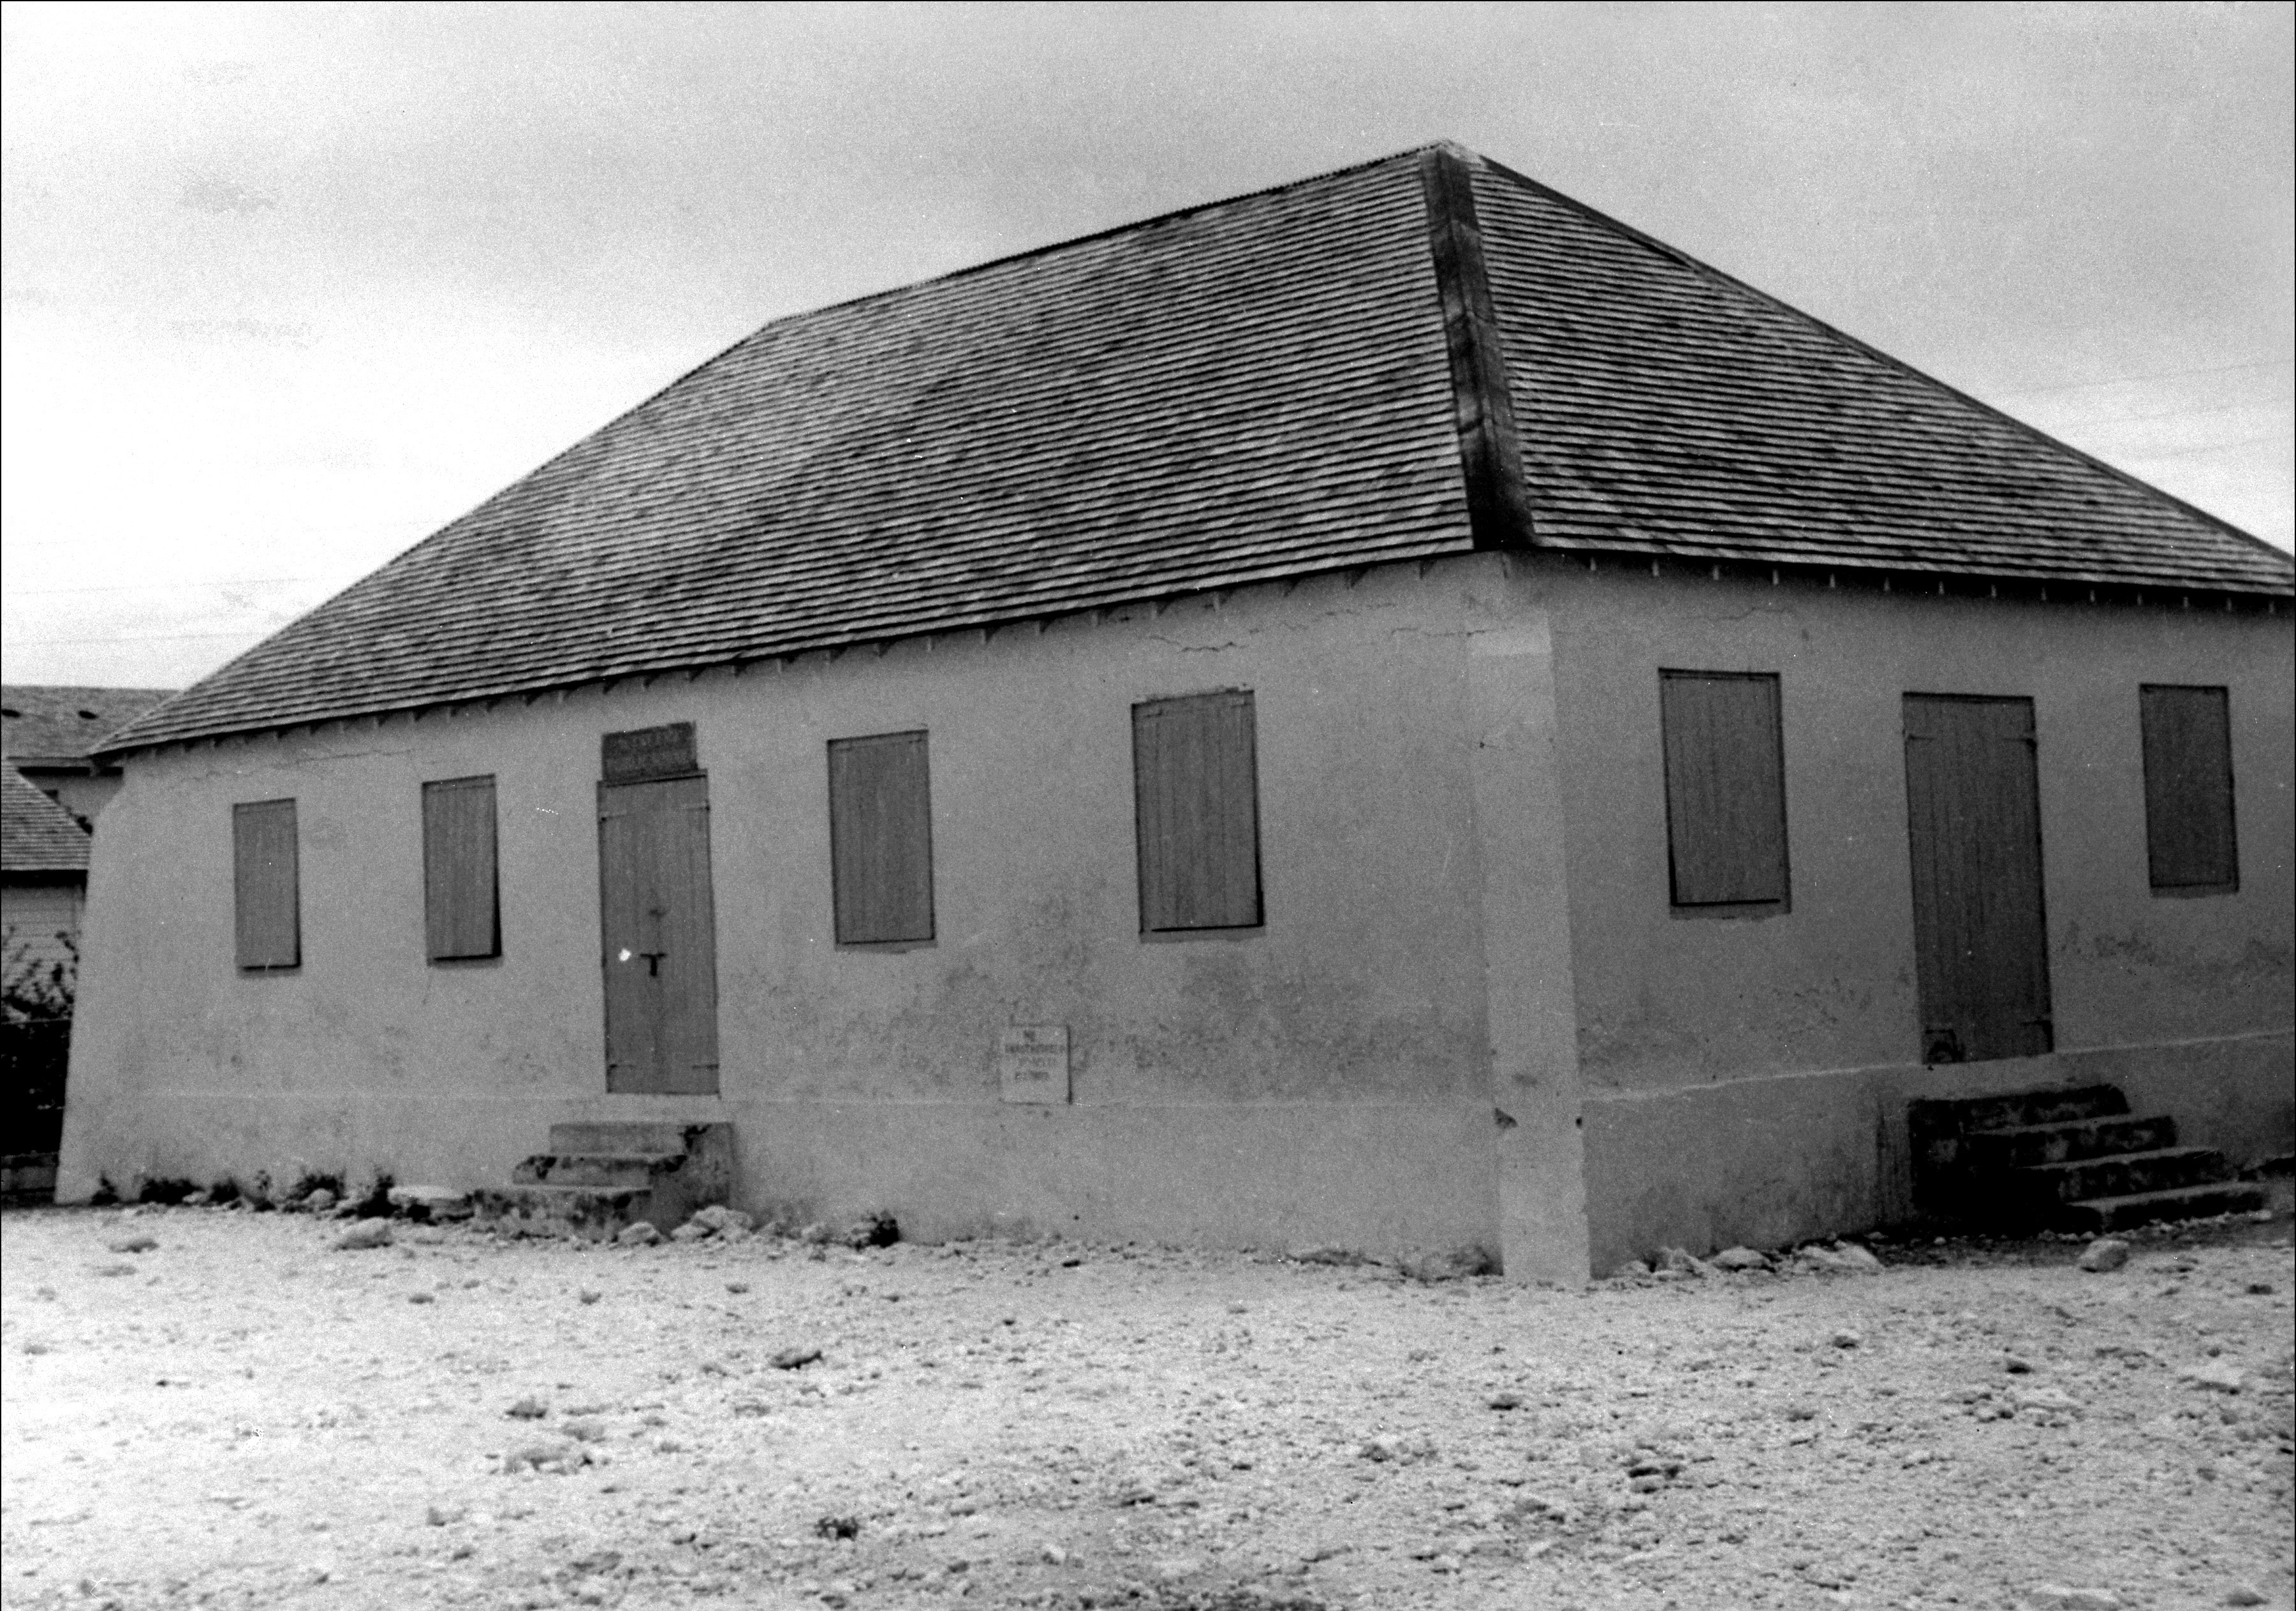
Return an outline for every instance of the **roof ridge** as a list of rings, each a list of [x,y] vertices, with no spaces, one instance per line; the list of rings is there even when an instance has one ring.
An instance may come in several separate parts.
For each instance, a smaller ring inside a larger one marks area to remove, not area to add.
[[[1800,321],[1837,341],[1972,407],[2054,449],[2068,454],[2149,497],[2167,503],[2263,553],[2285,560],[2290,555],[2251,532],[2044,431],[1715,266],[1496,160],[1479,156],[1473,159],[1493,174],[1566,206],[1595,223],[1715,281],[1720,282]]]

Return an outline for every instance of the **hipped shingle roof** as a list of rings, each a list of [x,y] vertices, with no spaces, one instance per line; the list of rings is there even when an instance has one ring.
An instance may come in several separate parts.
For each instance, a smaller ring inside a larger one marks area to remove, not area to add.
[[[1495,539],[1471,501],[1464,341],[1505,371],[1529,526],[1499,540],[1579,549],[2252,593],[2291,592],[2288,556],[2005,418],[1725,276],[1471,153],[1442,146],[1198,209],[767,325],[112,738],[111,751],[773,656],[1469,549]],[[1431,248],[1431,161],[1470,174],[1480,261]]]
[[[11,875],[31,873],[86,873],[93,839],[69,813],[10,765],[0,763],[0,870]]]

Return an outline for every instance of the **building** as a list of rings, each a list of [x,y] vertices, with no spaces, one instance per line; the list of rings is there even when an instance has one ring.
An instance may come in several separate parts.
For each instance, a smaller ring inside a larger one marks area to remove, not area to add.
[[[102,806],[120,787],[120,768],[94,758],[95,748],[108,735],[168,698],[175,690],[23,685],[0,686],[0,751],[9,764],[77,819],[83,828],[91,828]]]
[[[69,979],[76,951],[89,861],[90,834],[70,813],[27,779],[9,762],[0,762],[0,946],[4,946],[7,979],[12,986],[19,974]]]
[[[1123,228],[766,326],[118,736],[105,748],[126,770],[97,860],[60,1196],[144,1177],[324,1169],[468,1186],[499,1180],[562,1120],[730,1122],[743,1204],[814,1215],[881,1207],[924,1238],[998,1227],[1238,1245],[1494,1250],[1513,1276],[1574,1278],[1660,1244],[1774,1243],[1886,1219],[1909,1204],[1909,1100],[2110,1077],[2243,1158],[2287,1148],[2292,1122],[2290,558],[1516,173],[1447,144]]]

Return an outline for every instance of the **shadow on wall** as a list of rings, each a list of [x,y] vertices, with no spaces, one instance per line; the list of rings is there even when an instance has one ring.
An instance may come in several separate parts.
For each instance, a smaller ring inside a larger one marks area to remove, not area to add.
[[[0,1198],[11,1203],[47,1200],[52,1196],[63,1116],[77,960],[77,948],[69,933],[53,934],[50,944],[36,946],[10,929],[0,933]]]

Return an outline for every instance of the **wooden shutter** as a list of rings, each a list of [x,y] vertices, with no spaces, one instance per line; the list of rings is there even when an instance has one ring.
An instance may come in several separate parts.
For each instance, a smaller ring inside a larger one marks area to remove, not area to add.
[[[1672,905],[1679,908],[1787,909],[1789,874],[1782,749],[1779,678],[1776,675],[1661,671],[1661,712]]]
[[[239,968],[251,970],[292,969],[299,966],[299,874],[295,800],[287,799],[234,805],[234,809],[236,957]]]
[[[500,955],[499,937],[495,778],[489,776],[428,782],[422,787],[424,878],[428,958],[433,961],[491,958]]]
[[[832,741],[828,748],[835,939],[840,944],[930,941],[934,933],[927,733],[914,731]]]
[[[1134,724],[1138,875],[1142,930],[1150,933],[1259,926],[1263,922],[1259,851],[1253,695],[1245,690],[1136,704]]]
[[[2139,688],[2150,883],[2154,892],[2187,895],[2234,892],[2238,881],[2227,691],[2225,687],[2146,685]]]

